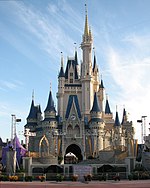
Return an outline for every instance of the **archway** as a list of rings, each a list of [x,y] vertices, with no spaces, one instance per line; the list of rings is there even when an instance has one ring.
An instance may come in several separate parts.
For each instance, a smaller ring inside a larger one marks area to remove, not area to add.
[[[45,169],[44,173],[46,174],[46,178],[47,180],[56,181],[56,175],[59,174],[63,174],[64,170],[63,172],[63,167],[58,165],[51,165]]]
[[[72,153],[78,158],[78,162],[82,161],[83,159],[82,153],[80,147],[79,146],[75,144],[72,144],[67,147],[65,155],[66,157],[66,154],[71,153]]]

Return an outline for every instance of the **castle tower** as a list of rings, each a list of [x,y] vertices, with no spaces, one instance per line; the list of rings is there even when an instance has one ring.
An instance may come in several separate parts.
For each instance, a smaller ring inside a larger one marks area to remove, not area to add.
[[[104,94],[105,90],[102,78],[101,79],[101,83],[99,84],[98,95],[100,106],[103,113],[104,111]]]
[[[93,88],[95,92],[96,90],[96,93],[99,89],[99,73],[98,66],[96,62],[96,56],[94,51],[94,58],[93,67],[92,72],[93,70],[94,83]]]
[[[90,128],[92,132],[92,135],[90,135],[94,138],[92,138],[93,152],[94,156],[97,156],[99,151],[103,149],[103,133],[105,124],[102,118],[102,112],[100,108],[98,100],[97,94],[95,91],[94,97],[93,106],[90,112],[91,116],[90,124]]]
[[[63,64],[63,56],[61,52],[61,66],[58,78],[58,91],[57,95],[58,103],[58,114],[62,119],[64,116],[64,106],[63,101],[64,101],[63,99],[64,95],[64,91],[65,77],[64,69]]]
[[[116,147],[120,145],[122,145],[122,141],[123,141],[121,137],[122,129],[122,127],[119,120],[119,117],[117,109],[116,108],[116,113],[114,125],[114,136],[113,134],[114,138],[114,143]]]
[[[56,118],[56,110],[54,105],[54,101],[53,101],[51,89],[50,90],[48,100],[46,108],[44,112],[45,120],[49,120],[51,118]]]
[[[83,61],[81,65],[81,70],[82,68],[81,74],[82,92],[82,113],[84,117],[85,117],[89,116],[91,107],[92,107],[93,97],[93,89],[92,66],[92,45],[93,41],[91,31],[89,28],[88,21],[87,9],[86,11],[85,22],[84,32],[81,45],[81,48],[83,52]]]

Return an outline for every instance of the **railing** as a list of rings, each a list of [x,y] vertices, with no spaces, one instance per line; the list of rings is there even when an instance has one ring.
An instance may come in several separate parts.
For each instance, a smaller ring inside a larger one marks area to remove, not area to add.
[[[0,181],[37,181],[41,181],[41,179],[44,181],[58,181],[58,178],[61,178],[61,181],[73,181],[73,177],[75,176],[79,176],[78,177],[77,181],[80,181],[84,179],[84,177],[82,174],[82,178],[80,174],[66,173],[32,173],[32,175],[30,176],[27,174],[23,172],[21,173],[17,173],[14,175],[8,175],[4,173],[3,172],[0,176]],[[106,172],[104,173],[98,173],[92,174],[92,181],[103,181],[116,180],[119,176],[119,180],[131,179],[128,177],[126,172]],[[150,179],[150,172],[146,171],[142,173],[138,172],[135,172],[131,173],[132,178],[133,180],[137,180],[142,179],[142,180],[146,179]]]

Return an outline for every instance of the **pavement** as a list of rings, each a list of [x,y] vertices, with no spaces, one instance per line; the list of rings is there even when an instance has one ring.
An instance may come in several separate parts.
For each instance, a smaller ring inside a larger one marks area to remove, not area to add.
[[[0,188],[72,188],[78,187],[77,188],[83,187],[82,188],[86,187],[84,188],[150,188],[150,180],[138,180],[132,181],[126,180],[116,181],[111,180],[104,182],[105,181],[100,181],[82,182],[71,182],[67,181],[57,182],[52,182],[48,181],[44,182],[7,182],[0,182]]]

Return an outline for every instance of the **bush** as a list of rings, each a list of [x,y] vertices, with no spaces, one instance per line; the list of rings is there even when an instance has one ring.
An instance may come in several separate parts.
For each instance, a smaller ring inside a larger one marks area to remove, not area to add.
[[[106,175],[99,175],[98,178],[99,181],[106,181],[107,177],[106,179]]]
[[[128,179],[131,181],[133,178],[132,174],[130,174],[129,176],[128,174]]]
[[[56,179],[57,183],[59,180],[60,182],[64,180],[64,176],[60,174],[58,174],[56,175]]]
[[[33,178],[32,176],[25,176],[25,181],[27,182],[31,181],[29,182],[32,182]]]
[[[132,176],[133,176],[133,180],[138,180],[139,176],[138,177],[138,173],[133,173]]]

